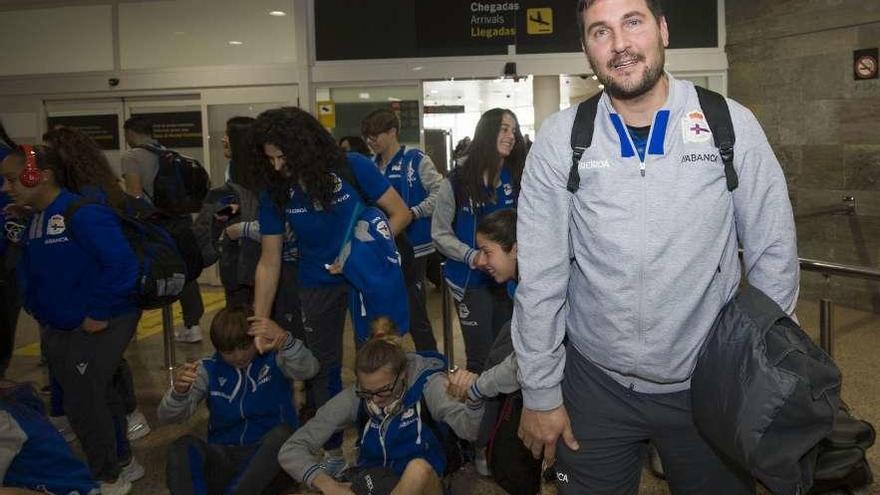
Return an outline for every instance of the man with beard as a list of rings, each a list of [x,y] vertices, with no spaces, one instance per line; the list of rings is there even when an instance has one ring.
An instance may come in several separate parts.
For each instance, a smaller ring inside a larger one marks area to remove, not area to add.
[[[743,245],[746,278],[792,315],[797,298],[799,278],[795,231],[785,178],[759,124],[747,109],[727,99],[736,138],[733,163],[740,185],[728,191],[725,171],[693,84],[664,73],[664,51],[670,36],[658,0],[579,0],[577,8],[584,52],[605,90],[597,106],[592,143],[573,169],[571,138],[577,107],[557,113],[544,121],[526,164],[518,212],[518,254],[520,274],[512,326],[524,399],[520,436],[536,457],[543,454],[547,463],[555,461],[559,493],[636,494],[648,442],[657,446],[673,494],[754,494],[754,483],[746,472],[719,456],[700,436],[691,417],[690,379],[700,348],[721,308],[736,292],[741,277],[737,246]],[[567,188],[570,170],[579,175],[581,186],[571,193]]]

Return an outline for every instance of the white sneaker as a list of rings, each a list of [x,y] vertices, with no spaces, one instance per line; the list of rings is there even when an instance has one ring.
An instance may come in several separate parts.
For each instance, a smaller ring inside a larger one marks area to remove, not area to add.
[[[100,482],[100,493],[103,495],[126,495],[130,493],[132,488],[131,483],[120,476],[114,483]]]
[[[144,437],[151,432],[151,428],[144,415],[138,410],[137,410],[126,416],[127,422],[127,437],[129,441],[134,441]]]
[[[69,444],[76,440],[76,436],[72,429],[68,419],[66,416],[49,416],[49,421]]]
[[[199,325],[195,325],[191,327],[185,327],[175,330],[175,337],[176,341],[184,343],[199,343],[202,339],[202,333]]]
[[[120,479],[133,483],[144,477],[145,473],[144,467],[138,462],[133,455],[128,464],[122,467],[119,477]]]

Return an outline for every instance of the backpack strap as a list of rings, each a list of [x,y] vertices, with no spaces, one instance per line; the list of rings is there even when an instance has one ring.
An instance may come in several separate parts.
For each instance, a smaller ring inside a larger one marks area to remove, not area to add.
[[[65,223],[65,227],[69,229],[72,225],[72,221],[73,217],[78,210],[82,207],[89,204],[100,204],[85,198],[80,198],[70,203],[64,210],[63,215]],[[72,229],[71,232],[72,235]]]
[[[574,193],[578,191],[580,183],[580,177],[578,169],[579,162],[584,152],[591,146],[594,128],[594,122],[596,117],[598,106],[602,93],[600,92],[587,100],[579,104],[573,126],[571,135],[572,163],[567,183],[567,188],[569,192]]]
[[[734,158],[735,131],[733,126],[727,101],[722,95],[699,86],[695,86],[696,91],[700,105],[704,113],[713,136],[715,145],[719,150],[724,166],[728,191],[734,191],[738,186],[738,176],[733,164]]]

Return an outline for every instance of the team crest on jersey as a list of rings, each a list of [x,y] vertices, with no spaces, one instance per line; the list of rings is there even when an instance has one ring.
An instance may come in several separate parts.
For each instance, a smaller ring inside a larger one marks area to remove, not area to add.
[[[463,319],[465,319],[469,316],[470,312],[469,309],[466,304],[462,303],[459,306],[459,317]]]
[[[403,413],[401,417],[404,421],[405,420],[414,416],[415,412],[414,408],[410,408],[403,412]]]
[[[267,382],[271,379],[270,372],[270,368],[268,364],[264,364],[259,373],[258,376],[257,384],[260,385]]]
[[[503,190],[505,195],[507,196],[511,196],[513,192],[511,184],[505,183],[503,186]]]
[[[331,174],[334,184],[333,192],[336,193],[340,192],[342,188],[342,181],[336,174],[332,173]]]
[[[389,228],[387,224],[384,220],[379,220],[376,224],[376,230],[387,240],[391,240],[392,238]]]
[[[64,233],[65,229],[65,220],[63,215],[59,214],[54,214],[56,215],[51,216],[48,222],[47,234],[52,236],[57,235]]]
[[[684,141],[694,143],[703,143],[709,141],[712,137],[712,133],[703,113],[699,111],[695,110],[687,113],[682,120],[682,132]]]
[[[24,225],[13,220],[8,220],[10,221],[5,222],[4,228],[5,230],[5,234],[9,242],[16,243],[16,244],[21,242],[25,228]]]
[[[219,377],[218,380],[220,387],[224,387],[227,381],[228,380],[224,377]]]

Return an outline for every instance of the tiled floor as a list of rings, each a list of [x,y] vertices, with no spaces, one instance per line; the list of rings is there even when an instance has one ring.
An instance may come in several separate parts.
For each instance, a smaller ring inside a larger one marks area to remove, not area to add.
[[[136,455],[146,467],[147,474],[144,479],[136,483],[132,493],[140,495],[165,494],[165,450],[172,440],[186,432],[204,433],[206,426],[207,412],[203,409],[185,425],[157,425],[155,408],[169,384],[167,374],[163,366],[163,346],[159,316],[158,312],[145,314],[136,340],[131,343],[126,355],[133,370],[140,408],[151,422],[154,432],[133,444]],[[858,415],[876,424],[880,424],[880,367],[876,356],[880,350],[880,316],[841,308],[835,312],[835,323],[837,328],[835,357],[845,375],[843,396]],[[30,380],[43,384],[45,369],[38,365],[35,324],[25,316],[19,324],[18,349],[8,376],[21,381]],[[210,354],[212,350],[207,337],[201,344],[176,344],[178,363]],[[809,334],[817,335],[818,319],[817,304],[802,300],[798,313],[800,321]],[[222,292],[205,288],[206,313],[202,321],[202,328],[207,331],[214,311],[223,305]],[[499,494],[504,492],[495,485],[471,473],[463,484],[470,487],[473,494]],[[641,495],[657,495],[670,493],[665,483],[655,478],[646,471],[642,478]],[[442,331],[439,290],[429,294],[429,308],[438,342],[442,342]],[[352,367],[354,352],[353,339],[349,330],[346,338],[344,383],[353,381]],[[463,365],[464,353],[457,322],[453,323],[455,361]],[[878,451],[875,447],[868,454],[876,473],[880,462]],[[350,456],[354,438],[351,434],[347,436],[347,451]],[[880,493],[879,483],[863,493]],[[554,492],[551,486],[545,492]]]

